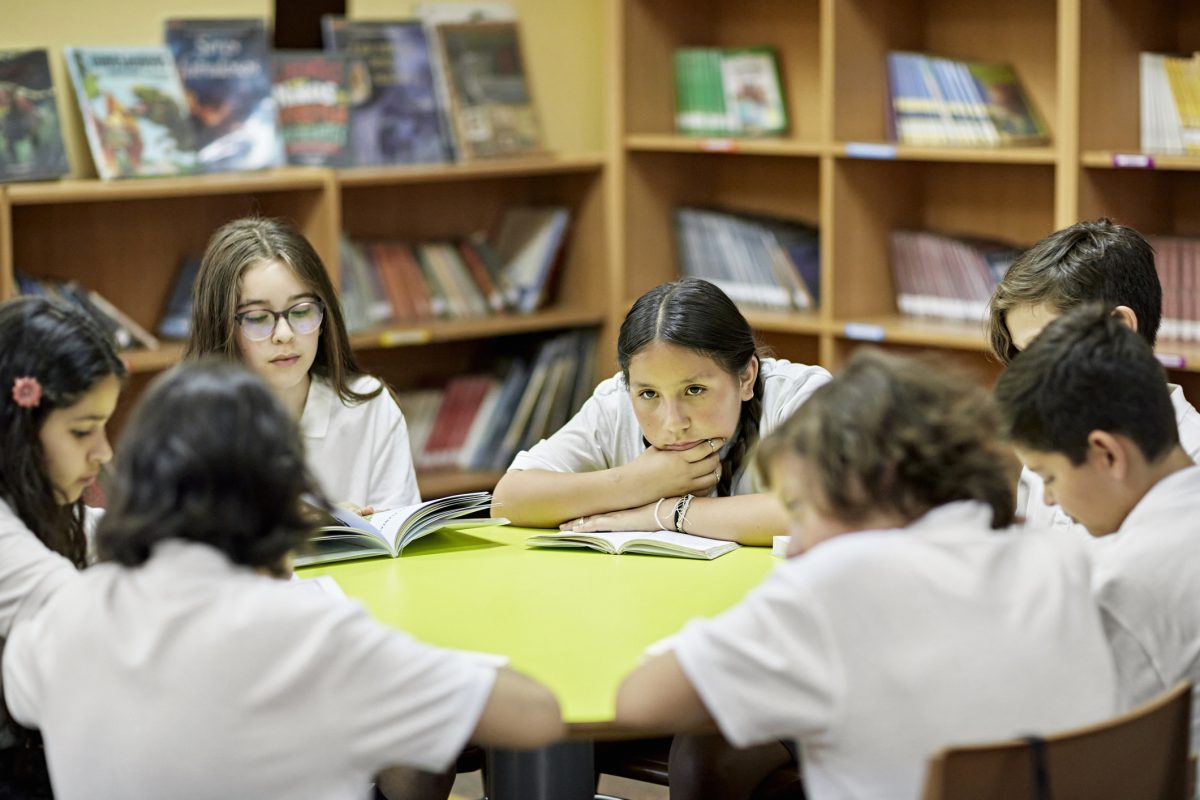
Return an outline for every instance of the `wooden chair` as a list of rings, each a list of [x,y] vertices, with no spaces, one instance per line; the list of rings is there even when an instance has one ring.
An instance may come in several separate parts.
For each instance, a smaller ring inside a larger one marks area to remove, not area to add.
[[[1154,700],[1109,721],[1048,736],[942,749],[930,757],[922,800],[1010,800],[1027,797],[1033,800],[1183,800],[1191,797],[1194,770],[1188,751],[1191,710],[1191,683],[1183,682]]]

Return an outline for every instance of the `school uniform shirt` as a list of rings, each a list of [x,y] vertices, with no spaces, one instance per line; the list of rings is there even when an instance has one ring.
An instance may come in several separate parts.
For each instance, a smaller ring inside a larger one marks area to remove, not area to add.
[[[646,450],[643,435],[633,410],[630,394],[622,375],[618,373],[600,383],[591,397],[570,421],[548,439],[541,440],[529,450],[518,453],[509,470],[536,469],[558,472],[579,473],[615,468],[632,462]],[[765,436],[787,419],[818,388],[830,380],[830,374],[821,367],[808,366],[779,359],[765,358],[760,361],[760,371],[763,381],[763,409],[759,428],[760,436]],[[764,491],[756,475],[743,464],[733,483],[733,495]]]
[[[476,726],[495,680],[495,670],[462,654],[430,647],[373,622],[357,604],[295,589],[230,562],[222,553],[202,544],[173,540],[158,544],[149,562],[134,569],[110,563],[93,566],[49,600],[37,615],[14,628],[2,661],[9,711],[18,722],[42,730],[54,791],[59,800],[146,798],[277,798],[323,800],[366,797],[373,774],[394,763],[440,772],[451,764]]]
[[[16,514],[4,500],[0,498],[0,639],[6,638],[15,622],[27,616],[42,605],[54,592],[78,577],[78,571],[69,559],[47,548]]]
[[[313,377],[300,424],[306,447],[307,463],[329,499],[334,503],[347,502],[382,510],[420,503],[406,421],[399,407],[385,387],[373,398],[357,405],[346,405],[328,381]],[[355,392],[368,393],[382,386],[379,379],[363,374],[351,381],[350,386]]]
[[[1083,536],[1090,536],[1085,526],[1076,523],[1057,505],[1045,504],[1043,483],[1040,477],[1028,468],[1023,468],[1018,489],[1018,514],[1024,517],[1026,526],[1031,527],[1071,529]],[[1175,413],[1181,445],[1193,461],[1200,463],[1200,415],[1186,398],[1181,386],[1169,384],[1170,397]]]
[[[1200,467],[1193,467],[1168,475],[1147,492],[1114,534],[1096,539],[1093,544],[1093,584],[1107,635],[1114,653],[1123,707],[1128,708],[1147,701],[1185,679],[1200,687]],[[1192,745],[1200,741],[1200,703],[1193,694]]]
[[[1114,669],[1090,587],[1087,547],[1073,536],[1043,531],[989,530],[990,508],[975,502],[959,502],[936,508],[903,530],[850,533],[833,538],[784,563],[742,603],[716,618],[688,623],[673,647],[681,666],[726,738],[737,747],[788,737],[799,743],[806,795],[812,798],[918,798],[929,754],[944,745],[985,742],[1030,733],[1047,733],[1104,720],[1117,711]]]

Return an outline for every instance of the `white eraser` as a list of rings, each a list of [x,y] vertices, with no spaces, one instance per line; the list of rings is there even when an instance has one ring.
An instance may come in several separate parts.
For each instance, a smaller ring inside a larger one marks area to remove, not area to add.
[[[772,555],[783,558],[787,557],[788,549],[791,537],[786,535],[773,536],[772,551]]]

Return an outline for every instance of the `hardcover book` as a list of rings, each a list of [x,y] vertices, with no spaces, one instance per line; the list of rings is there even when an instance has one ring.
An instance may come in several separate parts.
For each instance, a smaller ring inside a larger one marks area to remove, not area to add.
[[[264,20],[256,18],[233,19],[168,19],[165,24],[165,40],[174,58],[184,87],[195,131],[199,163],[205,172],[260,169],[283,164],[283,156],[276,129],[276,109],[271,90],[268,38]]]
[[[0,181],[35,180],[62,177],[70,170],[63,143],[60,122],[46,49],[0,50]]]
[[[346,54],[365,63],[369,81],[369,90],[353,94],[350,121],[352,146],[356,163],[364,165],[434,163],[451,160],[453,152],[448,133],[444,128],[437,98],[425,29],[419,21],[363,21],[327,16],[322,19],[326,50]]]
[[[540,122],[527,81],[520,43],[519,26],[515,21],[443,25],[437,27],[442,59],[447,71],[447,82],[460,152],[464,159],[478,159],[543,153]]]
[[[166,47],[65,47],[68,68],[80,107],[91,153],[100,177],[106,179],[190,174],[196,171],[197,163],[194,132],[173,58]]]
[[[277,106],[279,127],[287,164],[341,167],[353,163],[349,139],[349,94],[350,66],[345,55],[317,52],[276,53],[272,58],[273,95]]]

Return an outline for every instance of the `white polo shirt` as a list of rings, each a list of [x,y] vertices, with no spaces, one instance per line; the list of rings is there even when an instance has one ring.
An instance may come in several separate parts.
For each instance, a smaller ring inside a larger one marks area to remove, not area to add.
[[[407,426],[402,412],[386,388],[373,398],[358,405],[345,405],[329,382],[313,377],[300,424],[306,447],[307,462],[329,499],[334,503],[348,502],[381,510],[411,505],[421,502],[415,474]],[[358,393],[367,393],[381,386],[380,380],[363,374],[351,381],[351,388]]]
[[[461,654],[433,648],[373,622],[357,604],[315,593],[297,592],[285,583],[234,565],[208,545],[173,540],[159,544],[147,564],[133,569],[109,563],[94,566],[54,594],[38,614],[14,628],[4,655],[3,680],[13,719],[43,732],[55,796],[61,800],[148,798],[276,798],[324,800],[365,797],[373,775],[388,765],[404,764],[427,770],[442,770],[452,762],[476,726],[494,683],[495,670]]]
[[[563,428],[526,451],[518,453],[509,470],[538,469],[557,472],[580,473],[613,468],[632,462],[646,450],[643,435],[634,413],[629,391],[621,374],[617,374],[599,384],[593,394],[580,410]],[[760,373],[764,382],[760,436],[765,436],[785,421],[818,388],[831,380],[826,369],[765,357],[760,364]],[[733,495],[764,491],[755,474],[744,463],[734,479]]]
[[[1041,477],[1025,467],[1021,474],[1018,496],[1018,514],[1024,517],[1026,526],[1032,527],[1072,529],[1082,536],[1090,536],[1085,526],[1076,523],[1057,505],[1047,505],[1044,500],[1044,489]],[[1170,397],[1175,413],[1181,445],[1192,460],[1200,463],[1200,415],[1186,398],[1181,386],[1169,384]]]
[[[1116,662],[1123,706],[1127,708],[1151,699],[1185,678],[1200,687],[1200,467],[1192,467],[1167,476],[1146,493],[1114,534],[1096,539],[1093,544],[1093,585]],[[1200,703],[1193,694],[1192,745],[1200,742]]]
[[[0,639],[7,637],[14,622],[27,616],[40,607],[55,591],[78,577],[78,571],[70,560],[46,547],[12,510],[4,500],[0,498]]]
[[[981,503],[959,502],[937,508],[903,530],[850,533],[831,539],[782,564],[740,604],[715,619],[689,622],[673,645],[681,665],[726,738],[737,747],[791,737],[801,746],[805,788],[810,799],[919,797],[928,755],[943,745],[989,741],[1027,733],[1047,733],[1102,720],[1116,713],[1114,668],[1091,592],[1087,548],[1075,536],[1019,529],[990,531],[991,510]]]

